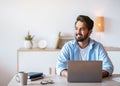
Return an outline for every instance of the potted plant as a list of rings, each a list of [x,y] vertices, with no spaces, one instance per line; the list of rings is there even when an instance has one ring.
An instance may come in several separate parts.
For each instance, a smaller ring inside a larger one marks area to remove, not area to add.
[[[29,32],[28,33],[26,37],[25,36],[25,40],[24,47],[27,48],[32,48],[33,44],[33,41],[32,43],[34,36],[31,36]]]

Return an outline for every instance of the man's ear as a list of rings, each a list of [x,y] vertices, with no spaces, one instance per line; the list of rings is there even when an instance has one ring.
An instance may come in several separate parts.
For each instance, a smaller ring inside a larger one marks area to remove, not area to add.
[[[89,36],[92,32],[92,30],[89,30]]]

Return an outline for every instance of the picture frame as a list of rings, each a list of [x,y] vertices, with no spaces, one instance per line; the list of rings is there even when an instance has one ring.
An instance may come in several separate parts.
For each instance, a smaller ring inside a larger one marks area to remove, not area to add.
[[[72,36],[60,36],[59,40],[58,41],[57,48],[60,49],[64,46],[65,43],[74,39],[74,37]]]

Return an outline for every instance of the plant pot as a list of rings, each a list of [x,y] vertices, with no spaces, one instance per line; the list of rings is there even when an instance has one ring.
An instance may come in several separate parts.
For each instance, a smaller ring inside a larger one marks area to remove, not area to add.
[[[24,48],[29,48],[27,49],[32,48],[32,44],[31,43],[29,40],[25,40],[24,43]]]

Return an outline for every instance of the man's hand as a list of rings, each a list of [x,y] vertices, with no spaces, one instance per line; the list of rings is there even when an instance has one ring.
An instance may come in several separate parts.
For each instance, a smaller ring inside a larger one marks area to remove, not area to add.
[[[103,70],[102,71],[102,77],[105,78],[103,77],[108,77],[109,75],[109,73],[107,71]]]
[[[61,76],[68,78],[66,77],[68,77],[68,73],[67,69],[65,69],[61,71]]]

